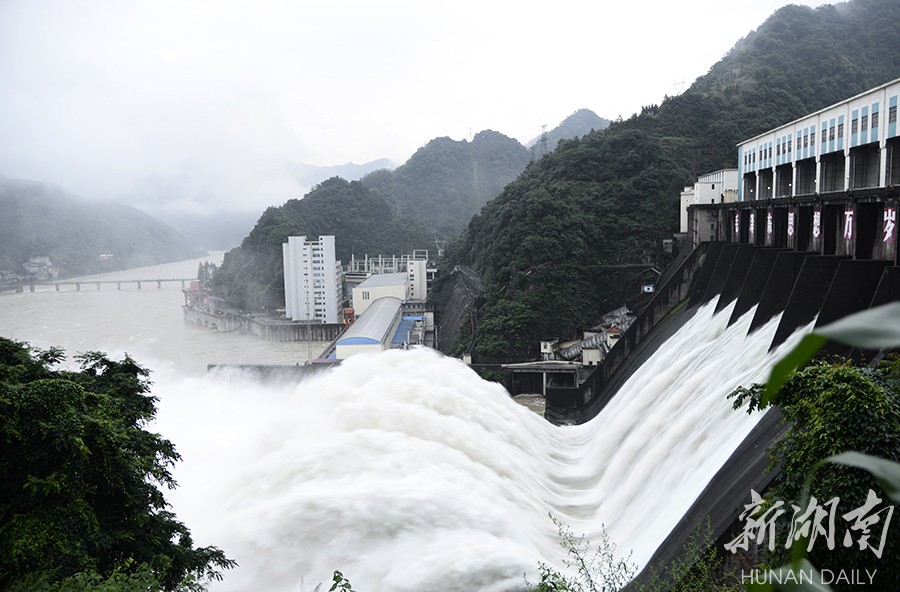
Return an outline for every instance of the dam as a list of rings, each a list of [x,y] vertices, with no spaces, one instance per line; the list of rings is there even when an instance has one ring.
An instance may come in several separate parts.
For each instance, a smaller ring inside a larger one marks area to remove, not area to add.
[[[765,472],[765,449],[782,434],[776,408],[753,416],[732,409],[725,395],[736,387],[764,380],[773,361],[815,325],[897,297],[896,229],[883,232],[897,201],[889,185],[802,194],[795,185],[788,196],[695,206],[696,248],[685,249],[659,279],[653,297],[604,360],[579,384],[547,387],[547,421],[513,402],[502,386],[481,379],[461,362],[421,348],[360,355],[292,386],[263,385],[234,375],[225,383],[212,374],[195,383],[166,385],[178,396],[165,397],[162,417],[197,464],[178,479],[206,494],[184,509],[200,539],[222,541],[241,566],[214,590],[291,589],[302,577],[323,582],[338,568],[361,590],[523,590],[523,572],[533,578],[539,562],[562,569],[564,556],[551,515],[594,541],[603,530],[638,567],[667,563],[708,516],[716,540],[727,540],[751,489],[764,490],[772,475]],[[213,407],[208,434],[189,424],[175,431],[177,421]]]

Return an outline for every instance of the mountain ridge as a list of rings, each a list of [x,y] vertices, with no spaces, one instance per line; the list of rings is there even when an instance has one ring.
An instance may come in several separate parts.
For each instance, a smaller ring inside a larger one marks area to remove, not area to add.
[[[836,7],[783,7],[742,40],[683,93],[642,109],[641,113],[575,140],[562,140],[555,151],[531,164],[521,176],[481,210],[449,252],[450,262],[468,266],[480,274],[488,293],[474,341],[475,353],[490,358],[527,359],[537,354],[539,340],[576,334],[607,311],[618,307],[650,277],[624,272],[596,272],[603,265],[641,261],[655,254],[655,238],[677,230],[678,191],[701,174],[736,165],[736,143],[900,76],[900,38],[890,28],[900,17],[900,3],[883,0],[851,0]]]
[[[0,177],[0,258],[0,268],[22,275],[22,266],[32,257],[48,256],[62,270],[63,275],[82,275],[162,263],[190,258],[199,254],[185,239],[173,229],[137,208],[114,202],[96,202],[76,195],[60,187],[36,181]]]

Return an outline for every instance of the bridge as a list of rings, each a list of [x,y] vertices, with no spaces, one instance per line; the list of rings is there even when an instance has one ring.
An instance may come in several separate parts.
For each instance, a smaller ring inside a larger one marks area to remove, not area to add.
[[[56,291],[59,292],[62,286],[74,286],[76,291],[81,291],[82,285],[95,285],[97,290],[101,290],[102,285],[116,285],[117,290],[121,290],[123,284],[136,284],[138,290],[142,289],[142,284],[151,284],[155,283],[158,289],[161,289],[163,283],[168,283],[179,282],[183,290],[193,281],[197,278],[157,278],[155,279],[133,279],[111,280],[85,280],[57,281],[33,283],[27,284],[30,292],[35,292],[36,286],[54,286]]]

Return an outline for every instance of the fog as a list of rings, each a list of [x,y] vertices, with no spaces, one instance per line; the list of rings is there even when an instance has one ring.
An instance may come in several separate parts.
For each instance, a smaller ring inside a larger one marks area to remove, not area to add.
[[[465,139],[483,129],[494,129],[525,143],[581,107],[607,118],[625,117],[684,89],[785,1],[767,0],[736,5],[708,0],[684,4],[661,0],[639,3],[522,2],[515,4],[465,1],[448,5],[422,2],[304,1],[208,2],[84,0],[65,1],[0,1],[0,175],[56,183],[84,196],[125,201],[161,218],[207,214],[211,208],[250,216],[308,191],[309,183],[298,180],[291,163],[326,165],[369,162],[383,157],[401,165],[415,150],[437,136]]]

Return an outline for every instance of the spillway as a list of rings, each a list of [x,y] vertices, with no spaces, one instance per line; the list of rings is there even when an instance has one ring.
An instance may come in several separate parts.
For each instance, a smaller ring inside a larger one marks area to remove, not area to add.
[[[197,544],[216,544],[241,565],[210,590],[308,590],[340,569],[359,591],[522,591],[525,573],[535,577],[540,561],[561,569],[564,556],[551,515],[594,541],[603,527],[621,554],[642,567],[761,416],[734,411],[725,396],[735,387],[764,379],[772,362],[802,334],[802,330],[769,353],[779,316],[747,336],[753,309],[729,326],[734,302],[717,313],[715,298],[698,311],[631,376],[597,418],[579,426],[555,426],[516,403],[500,385],[482,380],[460,361],[423,349],[354,356],[332,371],[311,377],[298,385],[260,385],[239,374],[186,379],[164,373],[153,376],[160,409],[156,428],[175,443],[184,459],[175,469],[180,489],[168,494],[179,517],[193,530]]]

